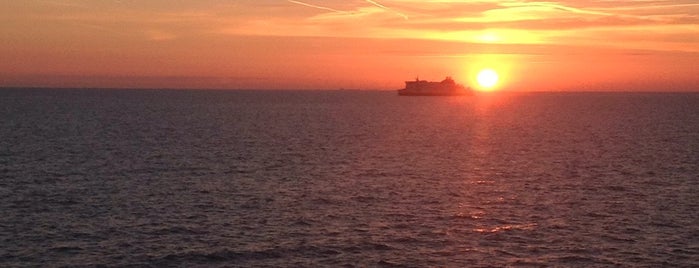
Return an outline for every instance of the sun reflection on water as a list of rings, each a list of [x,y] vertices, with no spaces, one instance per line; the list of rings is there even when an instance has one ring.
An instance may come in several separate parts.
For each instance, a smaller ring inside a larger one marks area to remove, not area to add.
[[[515,230],[533,230],[537,227],[537,223],[530,223],[526,224],[522,224],[506,225],[491,227],[477,228],[473,229],[474,232],[483,233],[495,233],[504,231]]]

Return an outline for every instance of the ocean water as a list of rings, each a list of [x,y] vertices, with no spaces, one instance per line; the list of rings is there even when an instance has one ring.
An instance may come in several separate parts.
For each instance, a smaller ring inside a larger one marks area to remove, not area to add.
[[[351,91],[221,91],[0,89],[0,267],[44,266],[171,267],[698,267],[699,259],[699,93],[510,93],[456,97],[399,97],[393,92]]]

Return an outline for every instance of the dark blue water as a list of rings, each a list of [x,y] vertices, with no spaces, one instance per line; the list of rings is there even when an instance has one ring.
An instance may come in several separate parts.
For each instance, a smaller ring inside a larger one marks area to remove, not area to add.
[[[208,91],[0,89],[0,266],[303,267],[463,267],[542,266],[565,267],[699,267],[699,93],[558,93],[496,94],[466,97],[397,97],[394,92],[328,91]]]

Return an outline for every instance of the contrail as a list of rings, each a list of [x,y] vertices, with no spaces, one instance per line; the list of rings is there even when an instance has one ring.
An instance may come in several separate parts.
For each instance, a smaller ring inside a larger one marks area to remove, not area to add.
[[[401,16],[405,19],[407,20],[408,18],[408,16],[402,13],[387,7],[375,1],[371,0],[364,0],[367,2],[382,9],[395,13]]]
[[[539,3],[503,3],[499,5],[509,7],[543,7],[561,10],[573,13],[583,14],[602,15],[612,15],[614,14],[604,12],[587,10],[585,9],[576,8],[564,5],[557,4],[544,2]]]
[[[339,13],[348,13],[350,12],[335,9],[327,7],[315,5],[303,2],[291,0],[286,0],[289,2],[296,4],[305,6],[319,9],[326,10]]]
[[[347,14],[351,14],[354,12],[345,11],[332,8],[324,6],[316,5],[304,2],[293,0],[287,0],[288,2],[313,8],[330,11],[338,13]],[[407,20],[408,16],[404,14],[393,9],[387,7],[375,1],[371,0],[365,0],[366,2],[371,4],[384,10],[395,13]]]

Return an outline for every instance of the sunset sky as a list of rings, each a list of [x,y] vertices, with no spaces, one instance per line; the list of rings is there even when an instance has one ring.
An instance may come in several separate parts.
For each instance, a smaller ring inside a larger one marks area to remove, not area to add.
[[[699,91],[699,3],[695,0],[571,0],[567,1],[347,0],[26,0],[0,0],[0,86],[184,88],[275,89],[397,89],[404,86],[403,81],[415,79],[440,80],[448,75],[464,84],[475,85],[476,73],[483,68],[492,68],[501,77],[496,89],[513,91],[588,90]]]

